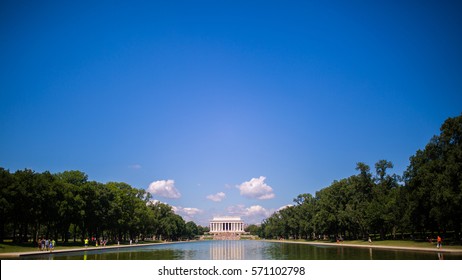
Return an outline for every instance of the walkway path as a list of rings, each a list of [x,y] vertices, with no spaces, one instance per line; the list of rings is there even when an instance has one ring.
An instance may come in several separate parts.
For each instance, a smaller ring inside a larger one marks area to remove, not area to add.
[[[121,245],[102,246],[96,247],[87,247],[67,249],[56,249],[52,252],[48,251],[38,251],[20,252],[0,253],[0,259],[11,259],[18,258],[24,256],[38,255],[57,254],[71,252],[85,251],[104,250],[123,248],[142,247],[148,246],[152,246],[166,244],[173,244],[183,242],[188,242],[186,241],[177,241],[179,242],[174,242],[152,243],[143,244]]]
[[[434,248],[410,247],[398,246],[389,246],[369,244],[362,245],[362,244],[334,243],[313,242],[311,241],[298,241],[276,240],[265,240],[263,241],[271,242],[290,243],[303,244],[317,246],[327,246],[348,247],[367,248],[371,248],[391,250],[402,250],[417,251],[434,252],[449,253],[453,253],[462,254],[462,249],[458,249],[444,248],[440,249]]]

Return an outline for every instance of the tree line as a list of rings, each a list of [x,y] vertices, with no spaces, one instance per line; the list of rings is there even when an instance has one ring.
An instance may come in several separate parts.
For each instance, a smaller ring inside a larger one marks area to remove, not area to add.
[[[294,200],[295,205],[276,212],[268,218],[258,227],[252,227],[253,232],[265,238],[296,238],[315,239],[326,236],[330,238],[340,237],[354,239],[365,239],[372,235],[382,239],[391,238],[402,238],[406,235],[415,238],[425,238],[443,233],[461,243],[462,213],[462,116],[447,119],[440,128],[440,134],[433,137],[423,150],[418,150],[410,159],[410,163],[403,175],[390,174],[389,170],[393,168],[392,162],[385,160],[378,161],[373,172],[367,164],[361,162],[356,165],[357,174],[334,182],[329,186],[316,192],[314,196],[310,194],[300,194]]]
[[[339,236],[352,239],[359,239],[374,235],[382,239],[402,237],[406,234],[421,237],[434,234],[449,233],[457,240],[461,240],[462,218],[462,142],[462,115],[454,118],[448,118],[441,127],[440,134],[433,137],[423,150],[418,150],[410,159],[410,164],[402,175],[390,174],[393,165],[390,161],[381,160],[376,163],[373,173],[369,165],[361,162],[356,165],[357,174],[334,182],[314,195],[306,193],[298,195],[294,200],[295,205],[276,212],[262,222],[261,226],[249,226],[250,232],[265,238],[299,238],[312,239],[324,236]],[[171,206],[158,202],[152,204],[150,194],[125,183],[111,182],[105,184],[88,180],[88,176],[80,171],[66,171],[54,174],[49,172],[37,173],[28,169],[13,172],[0,167],[0,243],[10,237],[16,242],[24,242],[44,237],[60,239],[66,241],[92,237],[123,241],[137,238],[154,237],[158,239],[176,240],[202,234],[208,229],[186,221],[174,212]]]
[[[152,203],[151,195],[144,190],[137,189],[125,183],[115,182],[109,182],[105,184],[94,181],[89,181],[87,175],[80,171],[65,171],[61,173],[53,174],[49,172],[37,173],[29,169],[21,170],[11,173],[4,168],[0,168],[0,243],[8,238],[16,242],[35,241],[42,237],[60,239],[64,242],[80,240],[92,237],[121,242],[128,240],[151,238],[170,240],[187,239],[203,233],[205,229],[191,221],[186,223],[181,216],[175,214],[171,206],[158,202]]]

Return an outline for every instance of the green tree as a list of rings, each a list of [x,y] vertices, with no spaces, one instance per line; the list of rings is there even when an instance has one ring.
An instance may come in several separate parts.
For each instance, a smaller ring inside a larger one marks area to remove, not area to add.
[[[428,230],[442,232],[450,230],[456,231],[456,235],[460,236],[462,225],[462,211],[460,206],[462,202],[462,115],[457,117],[447,119],[440,128],[440,135],[434,136],[426,146],[424,150],[418,150],[415,155],[411,157],[409,166],[405,173],[406,190],[411,198],[411,203],[408,209],[412,218],[412,222],[414,229],[422,231]]]
[[[375,164],[376,170],[375,184],[372,193],[372,198],[368,206],[367,211],[368,223],[372,231],[380,233],[381,239],[385,239],[387,233],[391,232],[395,237],[397,228],[399,225],[399,212],[395,210],[399,207],[398,202],[398,177],[395,175],[391,175],[387,174],[387,169],[393,168],[393,164],[391,162],[384,160],[380,160]]]
[[[8,223],[11,223],[14,215],[13,214],[14,200],[12,200],[14,192],[12,187],[14,182],[14,178],[12,174],[7,170],[0,168],[0,242],[3,242],[5,237],[5,228]]]
[[[245,231],[250,233],[252,235],[261,236],[261,226],[260,226],[253,224],[252,225],[248,225],[245,229]]]
[[[199,231],[198,226],[192,221],[190,221],[185,224],[185,237],[189,239],[193,239],[196,235],[199,235]]]
[[[199,225],[198,226],[198,235],[202,235],[206,232],[209,232],[210,231],[209,227],[205,226],[206,227]]]
[[[33,233],[38,232],[40,225],[46,224],[46,218],[44,208],[47,193],[42,188],[46,189],[46,186],[42,186],[42,182],[40,182],[39,174],[29,169],[17,171],[14,174],[14,181],[12,186],[11,199],[13,203],[12,213],[14,213],[14,218],[12,222],[13,226],[13,242],[24,242],[28,240],[29,230],[34,227]],[[32,234],[34,239],[36,234]]]
[[[176,240],[185,233],[186,228],[186,224],[183,219],[179,215],[175,214],[171,206],[160,202],[153,203],[149,203],[149,207],[154,214],[155,225],[154,226],[155,229],[154,233],[157,239]]]
[[[314,219],[316,212],[316,199],[310,194],[300,194],[293,200],[296,204],[294,209],[296,213],[296,217],[298,221],[299,225],[300,234],[302,238],[308,239],[311,237],[315,237],[317,232],[316,228],[316,224],[314,223]]]
[[[76,186],[83,186],[88,180],[88,175],[87,175],[83,172],[75,170],[71,170],[73,171],[65,171],[60,173],[56,173],[54,176],[60,181],[66,183]]]

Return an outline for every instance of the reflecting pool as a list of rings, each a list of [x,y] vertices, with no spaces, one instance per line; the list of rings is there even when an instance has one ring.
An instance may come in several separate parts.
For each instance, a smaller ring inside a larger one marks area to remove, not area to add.
[[[21,259],[48,259],[71,260],[405,260],[409,259],[414,260],[462,259],[462,254],[428,252],[397,250],[389,250],[370,248],[363,248],[328,246],[305,244],[286,243],[244,240],[214,240],[212,241],[199,241],[168,244],[157,244],[140,247],[126,247],[114,249],[95,250],[63,253],[58,253],[21,257]]]

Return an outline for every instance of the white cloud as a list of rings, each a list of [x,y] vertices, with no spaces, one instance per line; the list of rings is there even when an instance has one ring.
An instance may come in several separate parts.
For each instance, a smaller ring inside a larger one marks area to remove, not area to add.
[[[158,203],[160,204],[164,204],[170,206],[172,206],[167,203],[156,199],[153,199],[149,200],[146,204],[147,206],[154,205]]]
[[[223,200],[226,196],[227,195],[223,192],[220,192],[216,194],[213,194],[206,196],[206,198],[215,202],[219,202]]]
[[[151,205],[155,205],[157,203],[164,203],[158,200],[152,199],[154,200],[149,200],[146,204],[147,206]]]
[[[139,164],[132,164],[134,165],[129,165],[130,170],[131,169],[136,169],[134,170],[140,169],[143,167]]]
[[[247,212],[247,216],[258,216],[265,217],[265,218],[270,216],[270,212],[261,206],[259,205],[254,205],[247,208],[246,207]]]
[[[180,192],[175,188],[174,184],[174,180],[159,180],[161,181],[156,181],[151,183],[148,188],[147,190],[149,193],[163,197],[177,199],[175,198],[180,198],[181,196]]]
[[[289,204],[287,205],[285,205],[276,210],[279,211],[289,207],[293,207],[295,205]]]
[[[271,199],[275,196],[271,187],[265,183],[266,177],[262,176],[258,177],[260,178],[253,178],[249,181],[245,182],[238,186],[237,186],[240,190],[240,194],[244,196],[249,198],[253,198],[261,200]]]
[[[230,215],[236,215],[242,217],[246,224],[259,224],[265,219],[272,215],[274,212],[274,210],[269,210],[259,205],[253,205],[247,208],[243,205],[239,204],[240,205],[236,205],[228,207],[227,210]]]
[[[188,221],[192,220],[195,216],[202,213],[203,212],[201,209],[195,208],[186,207],[176,206],[172,206],[173,211],[177,214],[183,217],[184,219]]]
[[[232,215],[244,216],[245,214],[245,206],[241,204],[237,205],[230,206],[227,208],[227,212]]]
[[[201,214],[205,211],[202,210],[197,208],[185,207],[177,206],[173,206],[158,200],[154,199],[147,202],[147,206],[151,205],[155,205],[157,203],[165,204],[170,206],[175,213],[176,214],[181,216],[187,221],[193,220],[193,219],[196,215]]]

